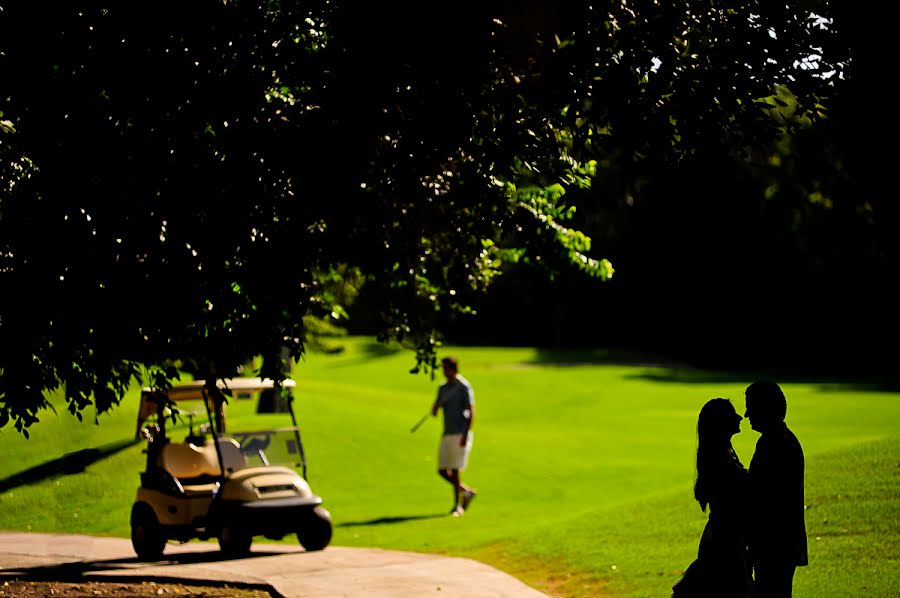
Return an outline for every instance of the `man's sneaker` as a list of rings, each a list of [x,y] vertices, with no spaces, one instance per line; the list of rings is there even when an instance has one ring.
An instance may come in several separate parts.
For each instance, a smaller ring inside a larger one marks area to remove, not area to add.
[[[454,517],[459,517],[463,515],[464,513],[464,507],[460,506],[458,506],[451,510],[450,515]]]
[[[466,490],[463,494],[462,502],[462,506],[463,510],[468,509],[469,505],[473,499],[477,496],[476,492],[470,490]]]

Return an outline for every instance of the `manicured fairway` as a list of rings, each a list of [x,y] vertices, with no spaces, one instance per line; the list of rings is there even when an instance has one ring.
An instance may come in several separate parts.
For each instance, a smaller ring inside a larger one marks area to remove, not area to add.
[[[552,354],[528,349],[452,348],[476,392],[477,416],[472,458],[464,479],[480,491],[469,512],[459,520],[445,516],[451,505],[450,489],[434,472],[440,421],[428,420],[414,435],[408,431],[431,406],[438,380],[406,373],[413,361],[411,353],[390,351],[371,341],[352,338],[339,356],[312,354],[296,368],[296,406],[309,461],[309,481],[335,517],[335,544],[437,552],[475,558],[497,566],[556,596],[663,596],[694,556],[705,516],[692,500],[696,415],[704,401],[716,396],[730,397],[742,413],[742,390],[752,379],[747,376],[639,365],[616,365],[601,352]],[[810,536],[811,566],[797,572],[795,596],[900,595],[897,555],[900,523],[900,395],[861,388],[804,382],[782,383],[789,401],[788,423],[802,442],[807,458],[807,525]],[[80,424],[66,413],[46,414],[27,442],[11,429],[0,432],[0,528],[127,535],[129,511],[142,465],[141,446],[117,447],[133,434],[137,392],[99,425]],[[745,422],[734,446],[746,466],[758,436]],[[251,406],[236,400],[229,408],[230,425],[240,426]],[[86,447],[101,449],[68,458],[68,470],[40,465]]]

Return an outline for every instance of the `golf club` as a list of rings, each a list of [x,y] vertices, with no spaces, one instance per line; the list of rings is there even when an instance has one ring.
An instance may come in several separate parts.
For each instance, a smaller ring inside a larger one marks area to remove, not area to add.
[[[424,415],[410,430],[410,433],[414,433],[431,415],[430,411]]]

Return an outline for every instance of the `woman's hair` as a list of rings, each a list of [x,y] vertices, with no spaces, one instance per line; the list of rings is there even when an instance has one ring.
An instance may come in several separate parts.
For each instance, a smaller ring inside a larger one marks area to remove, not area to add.
[[[697,468],[697,477],[694,488],[694,495],[704,512],[709,504],[710,494],[710,475],[716,475],[713,471],[717,453],[723,449],[731,449],[731,428],[734,424],[735,409],[728,399],[720,398],[715,398],[710,400],[702,407],[698,419],[697,429],[698,433]]]

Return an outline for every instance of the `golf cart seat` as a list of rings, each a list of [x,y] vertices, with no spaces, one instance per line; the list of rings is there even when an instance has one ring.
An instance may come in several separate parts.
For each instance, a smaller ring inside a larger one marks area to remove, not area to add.
[[[173,476],[180,488],[188,495],[199,495],[212,494],[221,478],[222,471],[220,470],[215,444],[208,440],[204,445],[200,446],[188,443],[171,443],[164,446],[160,458],[160,466]],[[229,438],[219,438],[218,440],[226,475],[247,465],[237,442]]]

